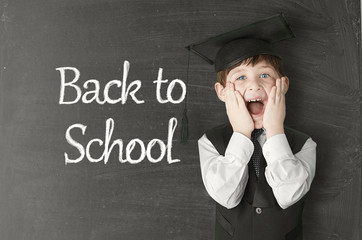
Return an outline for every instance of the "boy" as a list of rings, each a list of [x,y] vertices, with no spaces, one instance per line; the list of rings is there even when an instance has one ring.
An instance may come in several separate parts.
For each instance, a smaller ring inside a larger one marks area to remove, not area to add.
[[[218,98],[225,103],[228,118],[230,123],[208,130],[198,141],[202,178],[207,191],[216,202],[216,224],[215,229],[216,239],[263,239],[274,240],[285,239],[290,240],[302,239],[302,213],[305,195],[308,191],[315,174],[316,148],[315,142],[306,135],[295,130],[284,127],[285,109],[285,95],[289,86],[289,80],[285,75],[279,54],[273,49],[270,43],[259,37],[254,37],[262,30],[268,29],[268,35],[278,35],[285,30],[293,37],[292,33],[282,14],[244,27],[240,30],[221,35],[205,42],[221,45],[215,57],[215,67],[218,78],[215,88]],[[200,51],[195,44],[188,48],[193,51]],[[270,29],[269,25],[277,30]],[[245,38],[245,28],[247,33]]]

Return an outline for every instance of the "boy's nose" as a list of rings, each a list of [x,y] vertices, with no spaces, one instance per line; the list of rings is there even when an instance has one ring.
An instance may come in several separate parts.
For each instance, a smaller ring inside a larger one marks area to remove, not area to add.
[[[250,91],[257,91],[261,90],[261,86],[258,80],[254,79],[252,80],[251,80],[249,85],[247,89]]]

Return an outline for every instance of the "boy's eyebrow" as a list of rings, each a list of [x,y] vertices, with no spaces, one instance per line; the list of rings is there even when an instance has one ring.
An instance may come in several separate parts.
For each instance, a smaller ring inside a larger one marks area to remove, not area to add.
[[[248,69],[244,67],[237,67],[239,68],[235,68],[230,71],[230,72],[233,71],[237,72],[238,71],[244,71]]]
[[[246,71],[246,68],[236,68],[238,69],[233,69],[228,73],[231,74],[233,75],[233,74]]]
[[[268,65],[259,66],[262,68],[268,68],[273,69],[273,67]]]

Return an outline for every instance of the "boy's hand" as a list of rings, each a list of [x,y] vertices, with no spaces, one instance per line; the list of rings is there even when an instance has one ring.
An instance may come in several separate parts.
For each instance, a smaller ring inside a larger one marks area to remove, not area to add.
[[[283,126],[286,113],[285,99],[285,95],[288,89],[288,85],[287,82],[288,80],[285,76],[280,79],[276,79],[276,86],[272,87],[264,114],[263,119],[263,125],[266,130],[267,138],[269,138],[275,135],[284,133],[284,126]]]
[[[224,89],[225,93],[225,104],[228,117],[234,131],[242,134],[251,139],[251,133],[254,129],[254,123],[248,111],[243,98],[239,91],[235,90],[233,83],[227,82]]]

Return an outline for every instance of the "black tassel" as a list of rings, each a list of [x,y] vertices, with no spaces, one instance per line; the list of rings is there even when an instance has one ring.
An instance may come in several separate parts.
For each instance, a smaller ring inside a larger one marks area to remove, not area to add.
[[[183,143],[187,143],[189,139],[189,123],[187,113],[187,101],[188,93],[186,92],[184,109],[182,118],[181,127],[181,142]],[[189,74],[190,60],[190,48],[188,48],[188,59],[187,68],[186,85],[188,89]]]
[[[187,143],[189,139],[189,130],[188,125],[189,125],[187,113],[187,108],[184,108],[182,119],[181,126],[181,142],[183,143]]]

